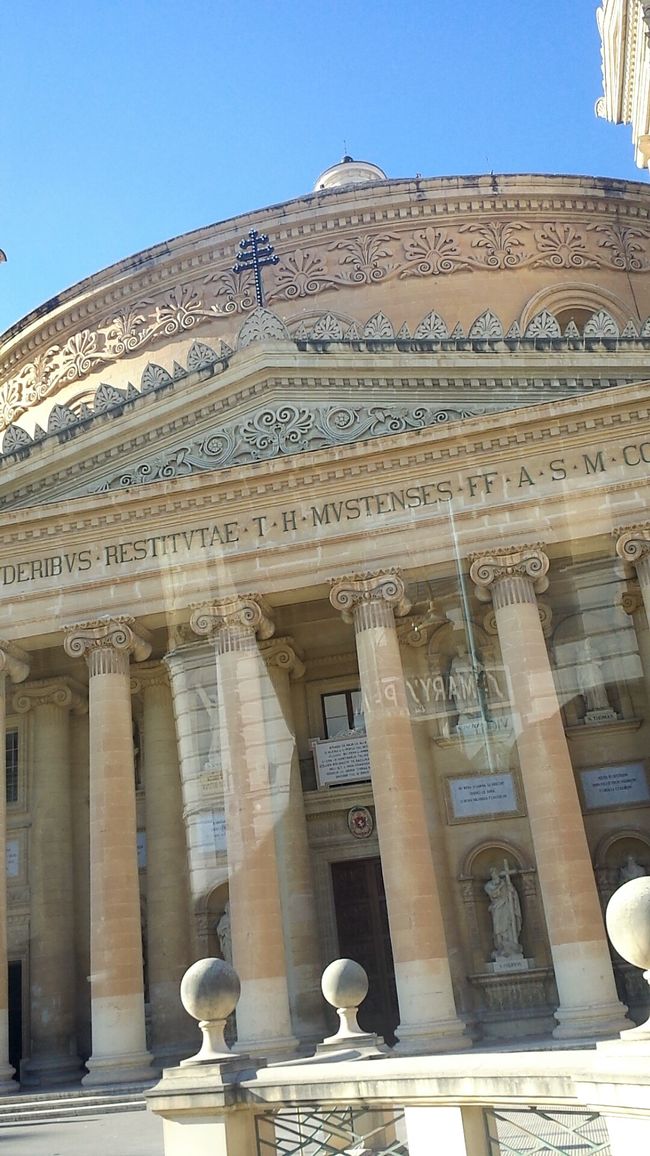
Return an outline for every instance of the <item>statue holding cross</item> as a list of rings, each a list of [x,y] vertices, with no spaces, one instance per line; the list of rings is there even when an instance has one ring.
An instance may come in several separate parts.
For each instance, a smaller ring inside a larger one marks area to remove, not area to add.
[[[499,872],[496,867],[492,867],[490,878],[483,887],[490,900],[489,911],[492,920],[494,949],[493,960],[523,957],[523,949],[519,941],[522,925],[521,907],[518,894],[510,877],[515,873],[510,869],[507,859],[504,859],[503,869]]]

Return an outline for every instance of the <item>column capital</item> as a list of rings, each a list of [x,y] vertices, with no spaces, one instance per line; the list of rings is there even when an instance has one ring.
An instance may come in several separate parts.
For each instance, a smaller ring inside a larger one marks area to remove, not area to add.
[[[138,694],[147,689],[155,687],[163,687],[169,690],[169,677],[167,669],[162,662],[155,662],[139,665],[131,677],[131,694]]]
[[[632,616],[638,611],[644,608],[643,596],[639,585],[635,583],[628,586],[621,595],[619,604],[622,610],[628,615]]]
[[[616,544],[616,552],[621,559],[635,567],[645,559],[650,552],[650,523],[644,523],[615,529],[614,533],[617,539]]]
[[[239,596],[233,596],[195,605],[192,609],[190,620],[190,628],[196,635],[211,637],[224,629],[247,628],[261,640],[269,639],[273,634],[275,629],[270,609],[264,599],[259,594],[247,594]]]
[[[0,639],[0,675],[8,674],[12,682],[17,683],[23,682],[29,674],[29,662],[28,655],[14,643]]]
[[[64,627],[64,650],[72,657],[83,657],[88,658],[93,651],[102,650],[112,650],[132,654],[136,662],[146,660],[151,652],[151,644],[148,632],[140,628],[135,629],[135,619],[130,616],[105,616]]]
[[[302,660],[302,654],[291,637],[277,637],[262,643],[260,649],[267,666],[276,668],[286,672],[294,680],[301,679],[305,673],[305,666]]]
[[[26,713],[32,708],[49,705],[72,710],[78,714],[83,714],[88,712],[87,692],[84,686],[67,677],[61,677],[54,679],[36,680],[22,686],[19,691],[15,692],[12,699],[12,709],[17,713]]]
[[[374,603],[393,610],[395,616],[401,617],[408,613],[411,605],[405,594],[405,585],[399,570],[391,568],[383,571],[354,573],[330,580],[330,601],[333,607],[342,613],[344,621],[350,622],[354,621],[354,613],[362,607]]]
[[[541,543],[531,545],[500,547],[470,555],[470,579],[475,585],[475,592],[480,601],[487,602],[493,598],[495,587],[504,580],[514,580],[515,584],[525,586],[529,597],[515,597],[514,601],[534,601],[534,595],[545,591],[549,584],[547,574],[549,567],[549,560]]]

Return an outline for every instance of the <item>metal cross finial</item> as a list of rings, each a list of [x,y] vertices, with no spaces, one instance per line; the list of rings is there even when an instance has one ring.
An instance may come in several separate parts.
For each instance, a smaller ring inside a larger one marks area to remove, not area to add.
[[[237,263],[233,266],[233,272],[238,273],[253,270],[257,306],[264,307],[264,298],[261,271],[266,266],[275,265],[279,262],[279,258],[275,253],[273,245],[269,243],[268,235],[258,233],[256,229],[250,229],[248,237],[240,241]]]

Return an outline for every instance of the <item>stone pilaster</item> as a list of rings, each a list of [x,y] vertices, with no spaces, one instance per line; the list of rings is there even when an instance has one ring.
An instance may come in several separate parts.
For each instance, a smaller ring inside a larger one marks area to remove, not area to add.
[[[302,1044],[320,1042],[324,1034],[323,1002],[320,985],[322,969],[310,853],[292,705],[291,682],[303,677],[305,668],[290,638],[273,638],[260,646],[268,669],[273,694],[265,696],[267,739],[270,763],[273,770],[272,799],[275,811],[275,829],[291,1016],[294,1033]]]
[[[409,609],[400,575],[394,572],[348,576],[333,580],[329,600],[354,626],[370,758],[372,782],[401,1021],[396,1031],[401,1051],[457,1050],[471,1045],[464,1024],[456,1014],[438,885],[433,864],[395,620]]]
[[[151,1046],[156,1062],[166,1067],[192,1053],[197,1028],[182,1006],[179,996],[181,978],[192,961],[190,950],[189,893],[180,785],[171,697],[167,672],[163,666],[157,664],[138,668],[131,681],[132,692],[141,694],[143,703],[142,738],[147,860],[146,871],[148,987],[151,1024]]]
[[[626,1026],[625,1009],[617,999],[611,963],[575,780],[535,595],[548,587],[549,560],[540,545],[499,549],[473,556],[470,572],[479,599],[493,604],[502,656],[509,678],[513,722],[560,1003],[555,1015],[558,1022],[554,1035],[563,1038],[582,1038],[616,1033]]]
[[[218,675],[221,742],[228,852],[229,887],[233,964],[241,979],[242,993],[237,1009],[238,1049],[272,1056],[293,1051],[297,1045],[291,1026],[275,833],[275,814],[266,736],[264,699],[274,691],[256,640],[270,638],[274,629],[263,601],[257,594],[223,599],[194,609],[190,626],[199,635],[213,638]]]
[[[16,1084],[12,1078],[14,1071],[8,1061],[8,988],[6,862],[6,749],[5,745],[6,723],[6,688],[7,680],[14,683],[24,682],[29,672],[28,656],[14,644],[0,640],[0,1094],[16,1091]]]
[[[91,997],[92,1051],[84,1083],[91,1085],[121,1083],[152,1077],[151,1058],[146,1047],[136,821],[135,784],[130,687],[130,656],[139,662],[147,658],[152,647],[130,617],[101,618],[65,628],[64,648],[71,657],[84,657],[89,669],[90,763]]]
[[[31,1041],[29,1057],[22,1066],[24,1083],[49,1085],[72,1080],[81,1067],[77,1050],[75,1012],[77,974],[71,963],[71,945],[74,941],[75,928],[71,782],[70,777],[70,713],[84,714],[87,709],[86,690],[68,678],[27,683],[13,696],[13,711],[32,714],[31,822],[29,855],[31,904],[29,971],[30,975]]]

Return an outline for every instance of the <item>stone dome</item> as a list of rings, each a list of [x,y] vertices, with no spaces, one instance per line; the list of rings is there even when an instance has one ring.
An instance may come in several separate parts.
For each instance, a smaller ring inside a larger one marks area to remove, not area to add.
[[[340,162],[326,169],[319,177],[314,187],[315,192],[357,184],[365,184],[371,182],[386,180],[387,176],[383,170],[371,162],[357,160],[346,154]]]

